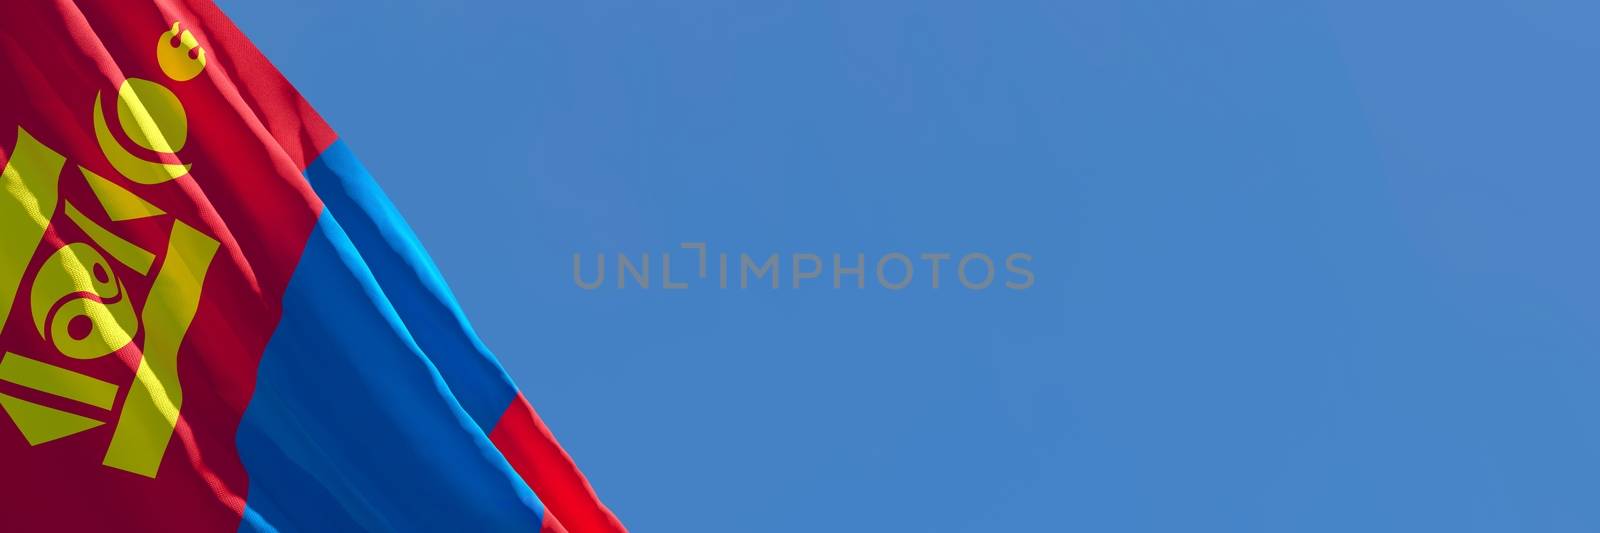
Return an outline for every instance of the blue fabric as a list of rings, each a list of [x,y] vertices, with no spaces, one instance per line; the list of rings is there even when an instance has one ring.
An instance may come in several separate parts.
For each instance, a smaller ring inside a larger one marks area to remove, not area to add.
[[[343,140],[337,142],[324,151],[307,169],[306,177],[329,212],[333,213],[421,349],[436,366],[463,407],[484,432],[491,432],[518,392],[506,373],[474,332],[444,280],[411,229]],[[439,176],[441,184],[453,177]]]
[[[338,204],[330,201],[312,234],[284,298],[283,317],[261,360],[255,394],[238,430],[238,451],[250,477],[247,509],[240,531],[355,531],[538,530],[544,508],[492,444],[458,398],[472,396],[446,383],[441,359],[428,357],[413,336],[420,331],[454,326],[402,320],[392,295],[409,293],[380,283],[372,264],[383,264],[386,251],[358,247],[333,214]],[[338,167],[320,161],[315,173]],[[358,219],[357,228],[383,217]]]

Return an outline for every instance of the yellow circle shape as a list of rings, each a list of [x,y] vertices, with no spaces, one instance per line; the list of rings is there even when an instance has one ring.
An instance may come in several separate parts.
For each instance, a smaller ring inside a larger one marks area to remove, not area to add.
[[[77,359],[95,359],[128,345],[139,329],[139,323],[129,297],[125,295],[110,262],[99,251],[85,243],[75,242],[61,247],[42,264],[30,290],[30,301],[33,317],[39,332],[46,335],[63,355]],[[72,297],[83,293],[89,293],[98,298]],[[74,332],[73,322],[80,323]],[[100,300],[115,299],[108,303]]]
[[[186,142],[187,134],[187,118],[183,105],[172,91],[157,83],[139,78],[129,78],[118,89],[117,117],[124,132],[135,144],[151,151],[170,154],[182,149]]]

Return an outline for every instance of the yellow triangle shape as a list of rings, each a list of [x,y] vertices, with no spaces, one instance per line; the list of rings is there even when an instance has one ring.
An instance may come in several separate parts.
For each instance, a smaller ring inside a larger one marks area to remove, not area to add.
[[[80,166],[80,170],[86,178],[93,192],[112,220],[117,222],[154,216],[165,215],[164,211],[122,187]]]
[[[24,400],[0,393],[0,405],[16,424],[29,444],[34,446],[78,433],[103,425],[102,421],[91,419]]]

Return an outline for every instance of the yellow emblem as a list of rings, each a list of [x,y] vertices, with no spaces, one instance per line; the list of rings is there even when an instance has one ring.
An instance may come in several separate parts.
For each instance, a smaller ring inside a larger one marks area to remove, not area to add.
[[[180,31],[180,22],[173,22],[171,29],[161,35],[156,47],[157,58],[163,72],[174,81],[187,81],[199,75],[207,65],[206,51],[199,44],[192,32],[185,30]]]
[[[100,94],[96,95],[91,114],[98,147],[120,176],[103,177],[83,167],[78,168],[100,209],[86,211],[59,196],[59,185],[67,159],[19,127],[16,144],[0,173],[0,260],[0,324],[4,324],[27,278],[26,310],[36,334],[58,352],[21,354],[0,337],[0,382],[79,404],[105,415],[84,415],[0,391],[0,406],[32,447],[101,427],[114,418],[116,424],[101,464],[154,479],[170,442],[185,400],[177,371],[177,354],[198,308],[205,277],[221,243],[155,205],[120,181],[149,187],[188,176],[189,164],[148,160],[133,154],[112,134]],[[117,123],[128,139],[143,149],[174,160],[188,142],[188,117],[176,94],[160,83],[131,77],[119,86],[115,103]],[[180,82],[196,78],[208,63],[196,37],[176,23],[157,42],[157,61],[169,79]],[[79,361],[98,359],[130,347],[139,338],[137,366],[118,413],[112,412],[125,388],[73,368]],[[121,223],[158,217],[173,218],[163,250],[130,241],[119,234]],[[62,243],[44,239],[52,223],[76,226],[88,240]],[[124,275],[150,278],[143,305],[137,306]],[[47,246],[45,261],[30,273],[30,261],[40,246]],[[96,221],[90,212],[103,212],[109,221]]]

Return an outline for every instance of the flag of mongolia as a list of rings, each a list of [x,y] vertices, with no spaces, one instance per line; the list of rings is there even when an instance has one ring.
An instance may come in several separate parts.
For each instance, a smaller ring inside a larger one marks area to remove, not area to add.
[[[431,260],[361,164],[308,104],[213,4],[205,0],[6,0],[0,10],[0,362],[0,531],[623,531],[471,328]]]

